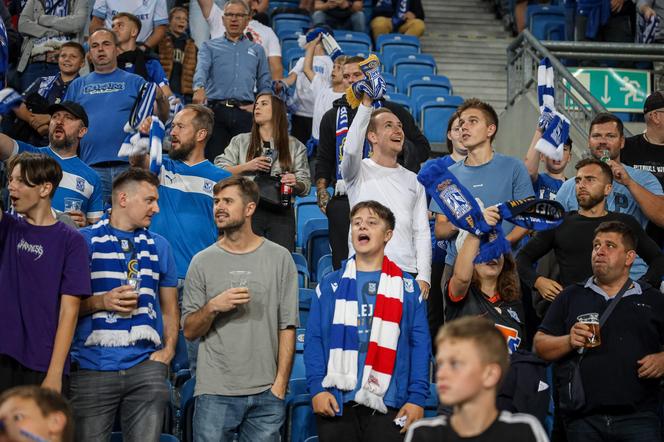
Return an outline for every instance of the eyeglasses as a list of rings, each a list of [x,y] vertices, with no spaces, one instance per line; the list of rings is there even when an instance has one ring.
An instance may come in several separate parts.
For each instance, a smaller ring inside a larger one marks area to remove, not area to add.
[[[243,14],[235,13],[225,13],[224,16],[230,19],[240,19],[244,18],[248,16],[248,14],[244,13]]]

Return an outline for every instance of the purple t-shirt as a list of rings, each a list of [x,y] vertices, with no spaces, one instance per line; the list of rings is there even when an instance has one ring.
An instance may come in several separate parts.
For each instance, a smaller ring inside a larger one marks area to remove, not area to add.
[[[0,353],[16,360],[24,366],[35,371],[46,372],[50,362],[58,323],[61,294],[80,296],[89,296],[91,292],[89,265],[85,240],[76,230],[60,222],[47,226],[35,226],[20,218],[4,212],[0,221],[0,313]],[[64,368],[67,374],[69,365],[68,361]]]

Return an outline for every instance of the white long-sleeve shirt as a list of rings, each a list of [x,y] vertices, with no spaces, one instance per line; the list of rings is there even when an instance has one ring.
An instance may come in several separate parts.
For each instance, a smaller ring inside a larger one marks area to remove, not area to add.
[[[392,238],[386,245],[385,254],[404,271],[417,274],[416,279],[430,283],[432,251],[425,193],[424,187],[417,181],[416,174],[399,165],[395,168],[380,166],[371,159],[361,159],[368,126],[373,109],[361,104],[349,129],[344,147],[341,165],[341,173],[346,185],[350,208],[362,201],[374,200],[389,208],[394,213],[396,222]],[[352,244],[348,244],[350,255],[354,254]]]

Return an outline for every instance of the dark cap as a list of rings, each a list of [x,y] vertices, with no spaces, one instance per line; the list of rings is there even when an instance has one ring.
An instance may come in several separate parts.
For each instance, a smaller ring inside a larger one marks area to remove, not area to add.
[[[644,115],[652,111],[659,109],[664,108],[664,93],[661,91],[656,91],[647,97],[644,106]]]
[[[88,116],[86,112],[82,106],[72,101],[63,101],[63,102],[55,104],[49,106],[48,111],[51,116],[56,112],[62,110],[66,111],[83,121],[85,127],[88,127],[89,123]]]

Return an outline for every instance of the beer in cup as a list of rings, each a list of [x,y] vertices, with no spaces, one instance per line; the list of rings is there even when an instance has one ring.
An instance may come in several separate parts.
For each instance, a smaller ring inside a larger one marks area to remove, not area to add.
[[[593,336],[586,338],[586,342],[584,345],[585,348],[591,348],[599,346],[601,342],[599,319],[599,313],[588,313],[577,316],[577,321],[584,324],[588,326]]]

